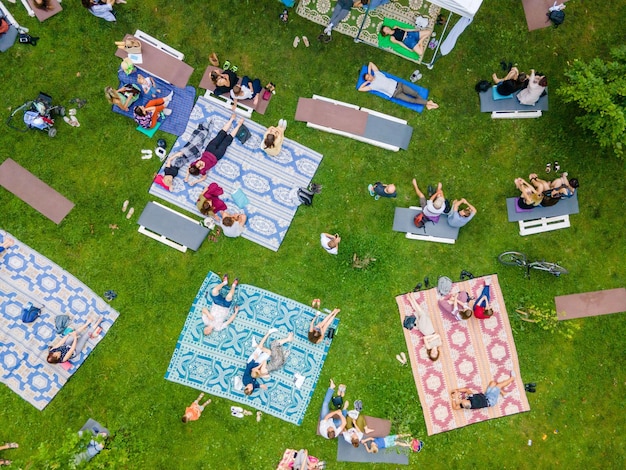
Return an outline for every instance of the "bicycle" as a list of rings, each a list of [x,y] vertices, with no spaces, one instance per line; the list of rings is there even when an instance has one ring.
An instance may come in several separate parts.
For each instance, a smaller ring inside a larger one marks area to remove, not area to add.
[[[530,278],[530,269],[534,269],[548,272],[556,277],[560,277],[563,274],[569,274],[568,270],[555,263],[537,260],[537,261],[528,262],[527,257],[524,253],[513,251],[507,251],[498,255],[498,259],[502,264],[510,266],[518,266],[526,268],[526,277]]]

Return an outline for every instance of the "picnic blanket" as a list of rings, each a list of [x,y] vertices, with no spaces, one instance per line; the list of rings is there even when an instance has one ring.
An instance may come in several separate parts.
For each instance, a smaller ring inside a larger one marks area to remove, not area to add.
[[[379,47],[379,32],[385,19],[393,19],[411,25],[415,29],[415,20],[419,15],[428,19],[428,25],[422,29],[433,29],[441,8],[426,1],[404,0],[394,0],[371,9],[367,14],[365,8],[353,8],[347,17],[334,28],[333,33],[338,32],[354,38],[358,37],[360,41],[375,47]],[[321,0],[301,0],[296,9],[297,14],[313,22],[324,26],[328,24],[336,3],[335,1]],[[422,60],[415,55],[402,54],[394,49],[383,44],[382,49],[417,63]],[[358,33],[364,21],[363,29]]]
[[[520,373],[516,350],[498,278],[495,274],[453,284],[453,291],[468,292],[473,299],[479,296],[487,279],[491,280],[491,303],[494,313],[489,319],[480,320],[472,316],[468,321],[459,321],[447,313],[442,313],[438,305],[438,296],[436,288],[402,295],[396,297],[402,320],[403,313],[410,314],[414,311],[408,296],[414,296],[415,302],[429,313],[436,332],[440,334],[443,344],[438,362],[428,359],[421,335],[416,329],[410,330],[403,328],[413,373],[425,419],[428,435],[436,434],[479,422],[530,410]],[[481,409],[453,410],[450,401],[450,390],[466,387],[478,392],[484,392],[490,380],[502,381],[508,378],[513,370],[516,375],[515,381],[506,388],[507,396],[498,400],[497,406]]]
[[[197,199],[210,182],[217,182],[224,190],[224,197],[229,211],[237,208],[227,196],[240,188],[250,202],[245,208],[248,218],[242,237],[277,252],[285,236],[298,207],[297,188],[308,186],[322,159],[322,155],[292,140],[285,139],[281,151],[277,157],[268,157],[260,147],[266,128],[250,120],[245,120],[245,126],[251,131],[251,137],[242,145],[237,139],[230,145],[224,157],[207,174],[207,179],[201,184],[190,186],[183,181],[187,174],[188,164],[182,167],[178,177],[174,179],[172,191],[167,190],[153,182],[148,192],[194,214],[202,217],[196,206]],[[211,127],[211,138],[215,136],[231,116],[231,111],[212,103],[204,97],[199,97],[192,111],[186,131],[174,144],[171,153],[180,150],[190,138],[194,130],[202,123]],[[159,173],[163,175],[163,167]]]
[[[309,325],[316,312],[312,308],[276,294],[250,285],[240,284],[235,295],[235,303],[241,307],[234,322],[223,330],[204,337],[201,314],[202,308],[211,306],[210,292],[213,287],[221,282],[221,277],[209,271],[192,305],[165,376],[167,380],[189,386],[213,395],[220,396],[262,411],[294,424],[300,425],[310,401],[331,343],[327,337],[320,344],[312,344],[307,337]],[[271,374],[271,379],[260,381],[268,386],[267,390],[259,389],[249,397],[236,388],[236,378],[242,378],[248,356],[254,351],[253,339],[258,343],[270,328],[278,328],[279,332],[272,334],[266,345],[270,346],[272,340],[285,337],[290,332],[294,332],[295,338],[293,342],[285,344],[285,348],[290,351],[285,366]],[[306,378],[300,389],[295,386],[296,373]],[[333,323],[335,327],[339,323],[337,318]]]
[[[137,76],[140,74],[145,77],[152,77],[155,81],[158,90],[157,97],[163,97],[168,95],[171,91],[175,92],[169,107],[173,112],[164,119],[160,118],[159,122],[161,122],[160,130],[178,136],[183,134],[187,125],[191,111],[194,105],[195,93],[195,88],[189,85],[184,88],[179,88],[156,77],[142,70],[137,70],[128,75],[120,68],[118,71],[119,88],[124,84],[137,84]],[[144,105],[154,97],[142,93],[138,100],[132,105],[128,111],[124,111],[115,105],[111,106],[113,111],[133,119],[133,108],[138,105]]]
[[[84,362],[90,353],[102,339],[119,314],[85,285],[69,273],[9,234],[2,234],[0,238],[1,243],[7,236],[15,241],[14,245],[6,250],[4,256],[0,257],[0,381],[41,411],[54,397],[68,380]],[[80,355],[70,361],[71,366],[67,371],[60,364],[49,364],[46,360],[48,345],[56,341],[55,316],[66,313],[71,319],[70,326],[79,326],[96,315],[103,315],[102,329],[103,333],[89,340]],[[21,318],[22,307],[29,301],[37,306],[44,305],[41,316],[32,323],[22,323]]]

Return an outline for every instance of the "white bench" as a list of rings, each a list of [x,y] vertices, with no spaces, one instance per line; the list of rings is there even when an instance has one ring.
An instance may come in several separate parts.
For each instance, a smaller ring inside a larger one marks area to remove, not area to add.
[[[188,248],[197,251],[204,240],[209,234],[210,230],[202,225],[197,221],[173,210],[156,202],[149,202],[142,213],[138,221],[139,227],[138,232],[175,249],[184,253]]]
[[[569,216],[579,212],[577,196],[577,191],[573,197],[559,201],[556,205],[548,207],[543,207],[539,206],[529,211],[518,212],[517,207],[517,198],[507,198],[507,204],[508,220],[511,222],[518,222],[520,235],[523,236],[541,233],[570,227],[570,223]]]
[[[148,34],[140,30],[135,30],[134,36],[138,39],[148,44],[165,53],[170,55],[178,60],[183,61],[185,57],[183,53],[162,42]]]

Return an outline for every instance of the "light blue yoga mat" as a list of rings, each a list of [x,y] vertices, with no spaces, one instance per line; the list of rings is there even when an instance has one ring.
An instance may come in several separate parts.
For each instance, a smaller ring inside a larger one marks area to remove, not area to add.
[[[250,139],[243,145],[236,138],[217,165],[208,171],[206,181],[193,186],[183,183],[188,171],[188,165],[183,166],[173,183],[172,191],[168,191],[154,182],[150,188],[149,193],[203,218],[196,206],[197,199],[210,182],[217,182],[224,190],[224,199],[230,211],[233,202],[225,197],[241,188],[250,202],[245,208],[248,218],[243,237],[276,252],[285,237],[299,204],[297,193],[298,187],[306,187],[311,181],[322,159],[322,155],[298,143],[286,138],[283,143],[282,149],[277,157],[270,157],[263,152],[260,147],[266,128],[246,118],[245,124],[251,133]],[[199,124],[211,122],[211,138],[215,137],[219,131],[229,119],[233,112],[200,97],[192,111],[187,128],[182,136],[178,138],[170,153],[176,152],[182,148]],[[163,167],[158,173],[163,174]]]
[[[211,306],[210,290],[222,280],[214,272],[209,272],[192,305],[165,376],[167,380],[183,384],[216,396],[220,396],[259,410],[294,424],[300,425],[309,404],[331,343],[327,337],[320,344],[312,344],[307,338],[309,326],[316,313],[311,307],[251,285],[240,284],[235,295],[235,303],[241,306],[234,322],[223,330],[207,336],[203,335],[202,308]],[[284,367],[272,373],[270,379],[260,381],[268,386],[268,390],[258,389],[249,397],[234,387],[235,377],[242,377],[248,356],[254,351],[253,339],[258,343],[269,328],[278,328],[279,332],[272,334],[266,344],[268,348],[273,340],[283,338],[293,331],[295,340],[284,347],[290,351]],[[306,377],[302,386],[299,390],[294,383],[296,373]],[[332,326],[339,324],[336,318]]]
[[[0,381],[41,411],[54,397],[102,339],[119,314],[85,285],[65,270],[11,236],[0,234],[0,243],[7,236],[15,240],[15,244],[6,250],[4,256],[0,257]],[[67,314],[71,317],[70,326],[76,327],[82,325],[87,319],[97,315],[103,315],[102,333],[88,341],[81,354],[70,361],[71,367],[66,371],[61,365],[46,363],[48,345],[57,340],[54,319],[58,314]],[[44,305],[41,316],[32,323],[22,323],[21,318],[22,309],[29,300],[36,306]]]

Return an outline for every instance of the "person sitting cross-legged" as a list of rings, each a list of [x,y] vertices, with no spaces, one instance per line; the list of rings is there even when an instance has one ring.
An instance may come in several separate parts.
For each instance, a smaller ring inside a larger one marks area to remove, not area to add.
[[[363,92],[376,91],[390,98],[394,98],[404,102],[424,105],[428,110],[436,109],[440,106],[433,101],[422,98],[415,89],[393,79],[388,77],[380,71],[374,63],[370,62],[368,66],[368,70],[363,77],[365,81],[357,90]]]
[[[434,193],[427,199],[418,186],[415,178],[412,181],[415,191],[419,198],[421,207],[424,215],[430,219],[436,222],[445,209],[445,196],[443,192],[441,182],[439,182]]]
[[[224,235],[231,238],[239,237],[244,231],[247,218],[246,214],[231,214],[223,210],[220,214],[216,214],[214,218],[222,229]]]
[[[155,127],[159,118],[161,111],[166,116],[171,114],[172,110],[168,108],[173,96],[173,90],[167,96],[150,100],[144,105],[139,105],[134,108],[133,112],[135,121],[142,127],[146,129],[151,129]]]

